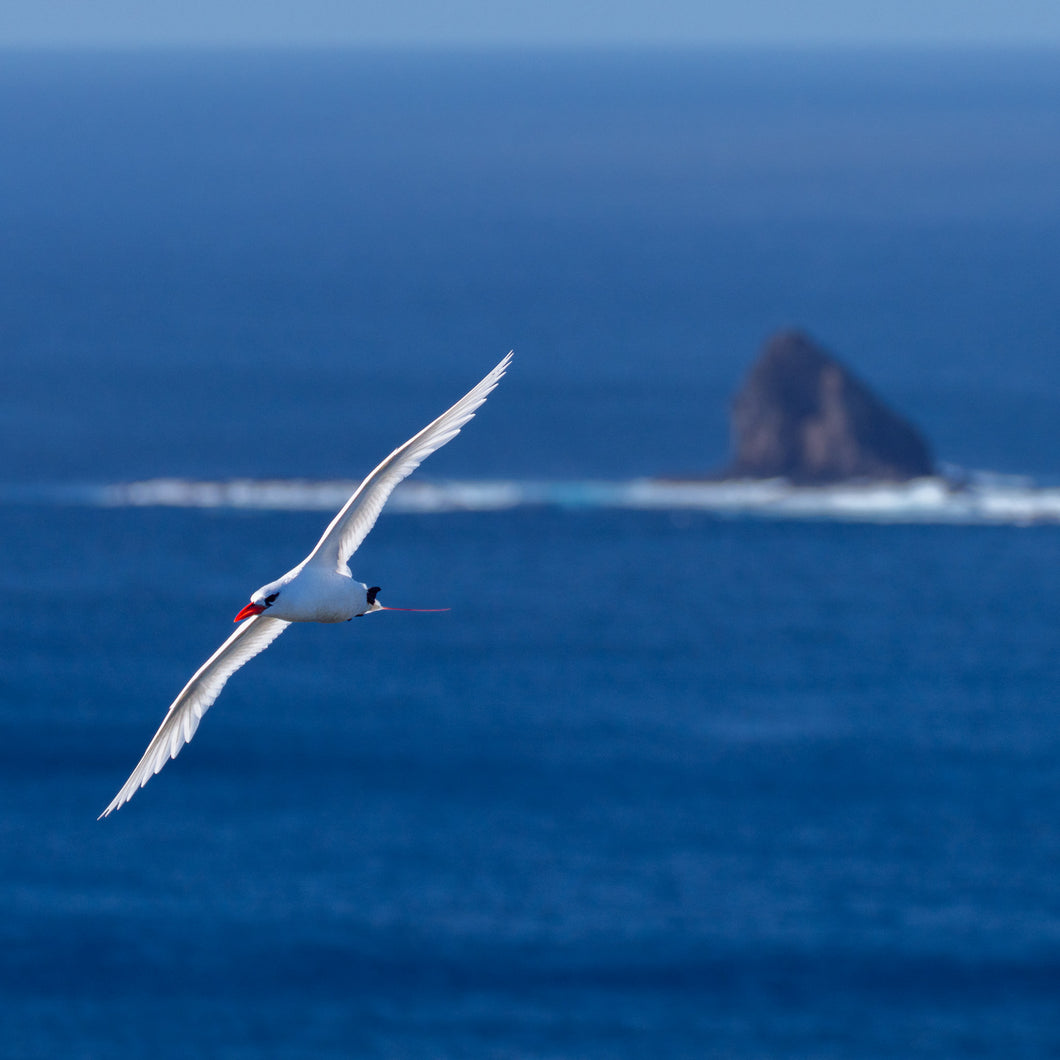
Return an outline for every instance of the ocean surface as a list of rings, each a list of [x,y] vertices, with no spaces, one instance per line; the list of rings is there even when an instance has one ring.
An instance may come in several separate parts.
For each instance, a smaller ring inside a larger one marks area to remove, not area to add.
[[[0,1024],[4,1057],[639,1058],[1051,1057],[1060,1050],[1060,63],[1049,53],[0,53],[0,798]],[[512,347],[513,368],[473,422],[400,490],[351,565],[391,605],[452,610],[294,629],[232,679],[189,747],[115,816],[97,822],[184,682],[224,638],[251,591],[301,560],[359,476],[468,389]],[[783,483],[697,483],[727,459],[729,402],[764,339],[791,325],[807,330],[926,432],[946,475],[898,489],[795,490]]]

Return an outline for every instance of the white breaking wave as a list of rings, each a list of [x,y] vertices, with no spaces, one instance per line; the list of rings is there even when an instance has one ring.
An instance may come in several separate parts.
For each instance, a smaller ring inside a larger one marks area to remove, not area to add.
[[[1032,525],[1060,523],[1060,488],[1040,487],[1022,478],[980,475],[957,481],[935,476],[904,483],[856,483],[826,486],[797,486],[783,479],[724,481],[637,479],[622,481],[546,481],[526,480],[405,482],[397,488],[386,510],[393,512],[435,513],[461,511],[498,511],[529,507],[618,509],[705,512],[720,516],[906,524]],[[164,507],[335,512],[359,484],[355,481],[261,480],[196,481],[174,477],[95,487],[71,487],[50,491],[50,500],[113,507]],[[48,499],[43,491],[34,491],[36,500]]]

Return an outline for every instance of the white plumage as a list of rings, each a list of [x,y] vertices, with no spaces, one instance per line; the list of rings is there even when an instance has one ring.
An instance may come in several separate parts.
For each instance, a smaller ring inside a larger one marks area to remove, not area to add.
[[[131,799],[193,736],[203,716],[217,698],[231,674],[272,643],[292,622],[336,622],[387,608],[376,602],[375,591],[353,579],[347,562],[366,537],[395,486],[409,475],[425,458],[456,436],[503,377],[512,359],[510,352],[478,385],[434,421],[393,452],[368,475],[331,522],[310,554],[291,571],[257,590],[235,620],[242,623],[195,674],[174,701],[136,768],[100,817],[105,817]]]

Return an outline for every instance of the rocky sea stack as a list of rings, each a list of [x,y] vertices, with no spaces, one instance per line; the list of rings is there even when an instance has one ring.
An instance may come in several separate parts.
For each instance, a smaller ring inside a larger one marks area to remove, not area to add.
[[[730,478],[786,478],[799,484],[820,484],[854,480],[903,481],[933,474],[934,464],[929,444],[914,426],[892,410],[847,368],[798,331],[784,331],[769,339],[732,406],[733,460],[724,474]]]

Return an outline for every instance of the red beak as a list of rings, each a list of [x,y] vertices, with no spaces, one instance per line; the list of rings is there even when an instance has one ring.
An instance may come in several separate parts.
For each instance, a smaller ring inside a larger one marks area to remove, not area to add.
[[[260,614],[266,609],[263,604],[251,602],[244,606],[240,612],[235,617],[233,621],[237,623],[249,617]]]

